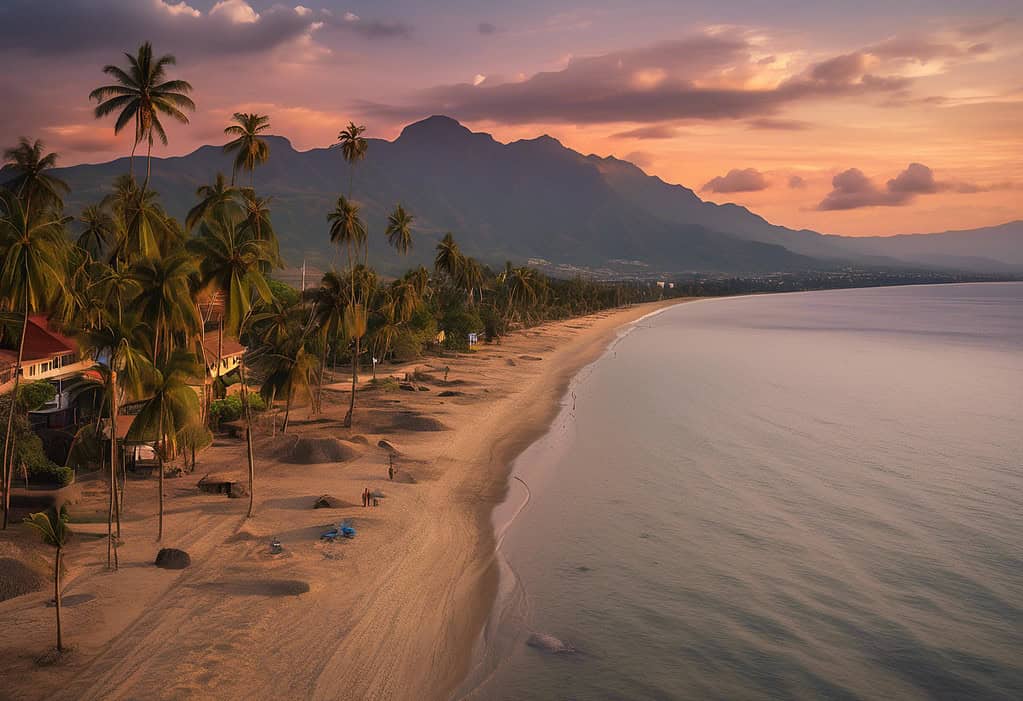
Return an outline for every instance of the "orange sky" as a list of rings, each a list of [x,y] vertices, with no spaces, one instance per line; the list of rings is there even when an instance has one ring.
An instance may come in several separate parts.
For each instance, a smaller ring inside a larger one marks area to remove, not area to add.
[[[49,3],[14,0],[0,7],[0,57],[10,69],[0,76],[0,88],[11,98],[0,127],[0,143],[11,144],[20,135],[43,139],[69,163],[106,160],[128,152],[128,136],[113,136],[111,121],[94,121],[86,94],[105,79],[99,70],[144,37],[179,59],[172,75],[191,81],[198,109],[187,127],[171,126],[171,146],[158,154],[183,154],[201,144],[223,142],[222,128],[233,111],[253,109],[270,114],[275,132],[290,138],[298,149],[328,145],[349,118],[367,123],[369,135],[392,139],[409,120],[441,112],[505,141],[548,133],[578,151],[623,157],[668,181],[687,185],[705,199],[744,204],[774,223],[852,235],[935,231],[995,224],[1023,217],[1023,30],[1018,3],[973,2],[969,14],[952,2],[858,3],[823,2],[801,8],[753,3],[672,2],[492,4],[445,0],[428,5],[386,0],[370,3],[305,2],[292,6],[255,1],[83,0]],[[87,23],[102,14],[104,28]]]

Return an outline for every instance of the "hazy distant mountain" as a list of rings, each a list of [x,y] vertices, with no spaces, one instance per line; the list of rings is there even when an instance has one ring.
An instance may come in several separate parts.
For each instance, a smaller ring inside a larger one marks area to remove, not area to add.
[[[408,126],[394,142],[371,139],[367,158],[356,167],[352,181],[356,199],[362,203],[371,233],[371,264],[394,271],[413,262],[430,262],[435,242],[450,230],[465,251],[493,265],[539,257],[556,264],[652,271],[707,271],[740,273],[831,268],[852,263],[891,266],[929,266],[1002,271],[1006,266],[1023,268],[1023,234],[1020,223],[984,230],[934,235],[859,239],[824,235],[772,225],[743,207],[702,202],[690,189],[666,183],[621,160],[579,155],[549,136],[503,144],[484,133],[474,133],[448,117],[433,117]],[[351,172],[337,151],[323,148],[298,153],[284,137],[270,137],[271,159],[255,173],[258,191],[273,196],[273,216],[285,255],[296,265],[306,257],[322,266],[332,253],[328,240],[326,216],[338,194],[349,190]],[[170,211],[181,218],[193,202],[196,187],[211,180],[218,169],[229,174],[231,161],[215,146],[205,146],[184,157],[154,159],[152,184]],[[108,163],[61,168],[59,173],[71,186],[70,211],[100,199],[115,176],[127,171],[127,158]],[[416,216],[416,243],[410,261],[400,261],[387,249],[383,233],[387,214],[399,200]]]

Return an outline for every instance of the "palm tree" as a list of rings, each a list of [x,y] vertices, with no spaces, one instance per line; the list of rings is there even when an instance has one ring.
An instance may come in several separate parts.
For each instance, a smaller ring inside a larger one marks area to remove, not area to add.
[[[122,398],[135,399],[142,396],[145,388],[155,377],[154,369],[145,351],[147,328],[137,317],[123,319],[106,310],[102,323],[78,337],[80,347],[95,358],[105,379],[111,429],[110,438],[110,494],[108,518],[108,569],[111,565],[111,547],[113,543],[112,525],[117,507],[117,536],[120,537],[120,500],[116,497],[117,474],[117,425],[118,408]],[[116,550],[113,551],[113,563],[116,570]]]
[[[117,235],[117,224],[112,214],[103,205],[89,205],[83,209],[78,221],[84,226],[76,240],[76,246],[85,251],[95,260],[103,259],[105,253],[113,244]]]
[[[354,183],[354,170],[358,162],[364,159],[368,150],[368,141],[360,135],[366,130],[366,126],[357,126],[353,121],[338,134],[338,142],[344,159],[350,166],[349,200],[352,196]]]
[[[386,232],[390,244],[400,255],[407,255],[412,246],[412,236],[411,229],[414,219],[399,203],[389,216]]]
[[[134,134],[129,175],[133,174],[135,149],[144,138],[147,142],[147,169],[142,191],[147,189],[151,171],[151,154],[154,136],[159,138],[162,144],[167,145],[168,139],[160,119],[161,115],[168,116],[183,124],[188,124],[189,120],[182,110],[195,110],[195,104],[187,95],[193,88],[188,82],[181,80],[166,80],[166,67],[177,64],[174,55],[165,55],[154,59],[152,45],[147,41],[137,49],[136,55],[124,53],[129,62],[127,70],[114,65],[105,65],[103,72],[113,77],[116,83],[99,87],[91,92],[89,98],[96,101],[95,118],[101,118],[118,111],[115,126],[115,135],[134,120]]]
[[[114,260],[126,261],[142,258],[152,258],[167,254],[181,242],[183,234],[159,204],[157,192],[142,190],[130,176],[121,176],[115,182],[114,192],[104,198],[101,207],[110,207],[119,221],[118,234],[112,255]]]
[[[264,377],[260,390],[260,394],[269,407],[277,397],[284,396],[286,404],[282,433],[286,433],[292,404],[298,393],[303,395],[312,403],[311,378],[317,363],[315,356],[307,351],[306,340],[303,336],[293,336],[288,338],[279,346],[263,346],[252,353],[253,361],[257,365]]]
[[[222,296],[224,310],[221,318],[220,333],[235,337],[240,336],[253,311],[253,302],[258,299],[266,304],[273,298],[262,271],[277,262],[269,239],[258,239],[253,229],[239,225],[228,210],[223,208],[201,223],[199,235],[190,241],[190,248],[201,262],[199,267],[201,286],[216,291]],[[251,446],[251,413],[249,409],[245,373],[244,357],[239,367],[243,405],[246,421],[246,438],[249,468],[249,517],[253,510],[254,462]],[[218,341],[218,369],[222,356],[221,345]]]
[[[183,336],[192,337],[199,331],[201,321],[190,292],[190,277],[197,272],[195,264],[188,254],[180,252],[162,258],[144,259],[133,267],[131,275],[140,290],[133,303],[140,316],[150,324],[153,333],[152,356],[157,363],[171,357],[174,338]]]
[[[223,147],[225,153],[236,152],[231,181],[233,186],[237,171],[241,169],[249,171],[251,176],[250,183],[254,185],[254,172],[255,168],[268,160],[270,152],[269,144],[259,135],[270,128],[269,116],[252,113],[243,113],[235,112],[232,118],[236,123],[224,128],[224,134],[236,137]]]
[[[268,252],[272,257],[272,262],[263,272],[267,272],[269,267],[284,267],[284,262],[280,255],[279,244],[270,218],[269,197],[259,197],[252,188],[243,188],[241,192],[242,196],[242,209],[244,213],[242,228],[247,230],[255,239],[268,242]]]
[[[352,387],[349,411],[345,418],[344,427],[350,427],[354,413],[358,376],[358,363],[361,338],[365,333],[366,327],[365,308],[356,293],[356,260],[359,245],[367,239],[366,227],[359,215],[360,205],[340,195],[334,209],[327,217],[330,224],[330,238],[333,243],[346,245],[351,283],[351,292],[343,323],[348,337],[353,339],[355,344],[352,367]]]
[[[37,206],[29,210],[13,192],[0,190],[0,287],[4,292],[0,300],[0,310],[13,311],[20,306],[21,318],[21,330],[12,397],[16,397],[20,381],[29,313],[47,308],[47,304],[63,286],[65,260],[67,248],[64,230],[66,221],[52,209]],[[3,465],[4,509],[3,529],[8,525],[10,486],[13,472],[11,442],[11,433],[15,404],[12,400],[7,419]]]
[[[220,209],[229,208],[240,212],[240,208],[236,200],[241,191],[232,184],[228,185],[223,174],[218,172],[213,185],[201,185],[195,192],[200,201],[188,211],[185,222],[186,231],[192,231],[198,223],[207,216]]]
[[[40,205],[61,207],[63,196],[70,192],[69,186],[62,180],[46,172],[56,166],[58,158],[57,153],[49,153],[44,155],[45,147],[42,141],[38,140],[31,142],[25,137],[21,137],[17,146],[4,151],[5,165],[15,173],[14,177],[3,184],[4,187],[14,192],[24,200],[26,210],[31,207],[33,198]]]
[[[126,437],[131,442],[155,441],[158,445],[159,475],[159,516],[157,541],[162,540],[164,507],[164,460],[177,455],[181,442],[182,433],[189,430],[199,417],[199,403],[198,396],[191,385],[201,377],[203,371],[194,354],[179,348],[174,350],[164,361],[158,362],[150,395],[133,421]]]
[[[444,274],[456,284],[461,277],[465,259],[449,231],[437,245],[434,265],[436,272]]]
[[[63,549],[71,535],[71,531],[62,515],[52,508],[50,511],[34,513],[25,519],[26,524],[38,531],[44,543],[56,549],[54,573],[54,593],[56,616],[56,647],[59,653],[63,651],[63,646],[61,620],[61,581],[60,577]]]

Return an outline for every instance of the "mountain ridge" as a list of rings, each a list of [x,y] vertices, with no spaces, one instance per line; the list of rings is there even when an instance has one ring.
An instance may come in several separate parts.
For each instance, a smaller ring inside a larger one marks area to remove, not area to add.
[[[269,136],[271,158],[253,175],[259,193],[271,196],[273,217],[285,255],[292,263],[329,253],[326,217],[338,195],[352,189],[364,212],[371,234],[371,257],[385,271],[431,260],[433,243],[450,230],[466,252],[492,265],[535,258],[579,268],[615,267],[620,260],[640,261],[649,271],[739,273],[835,269],[848,266],[942,268],[981,272],[1023,270],[1023,220],[975,230],[883,237],[846,237],[776,226],[741,205],[706,202],[683,185],[669,183],[625,160],[575,152],[547,134],[502,144],[485,132],[474,132],[450,117],[435,115],[406,126],[395,140],[370,139],[367,157],[352,171],[332,146],[298,151],[285,136]],[[181,218],[194,201],[196,188],[211,181],[217,172],[231,173],[231,161],[218,146],[204,145],[183,156],[154,158],[152,183],[170,213]],[[69,166],[54,171],[73,187],[67,206],[72,214],[103,196],[116,176],[128,170],[127,156],[106,163]],[[400,201],[415,215],[417,240],[410,260],[399,260],[387,249],[383,234],[388,212]],[[249,174],[241,173],[238,182],[248,184]]]

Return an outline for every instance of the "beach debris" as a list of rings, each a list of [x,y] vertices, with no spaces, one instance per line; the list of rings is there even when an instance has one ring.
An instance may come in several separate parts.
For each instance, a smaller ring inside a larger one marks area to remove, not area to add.
[[[401,451],[391,442],[384,439],[378,440],[377,446],[383,449],[392,455],[395,456],[401,455]]]
[[[348,520],[341,522],[337,527],[321,534],[320,538],[329,542],[334,542],[338,537],[349,538],[354,538],[357,532]]]
[[[577,649],[554,636],[547,633],[531,633],[525,644],[529,646],[551,654],[569,654],[577,652]]]
[[[190,557],[187,552],[179,549],[171,548],[163,548],[158,553],[155,563],[157,567],[168,569],[183,569],[188,567],[191,563]]]
[[[313,509],[328,508],[347,508],[355,505],[346,501],[333,496],[324,494],[318,497],[313,504]]]

